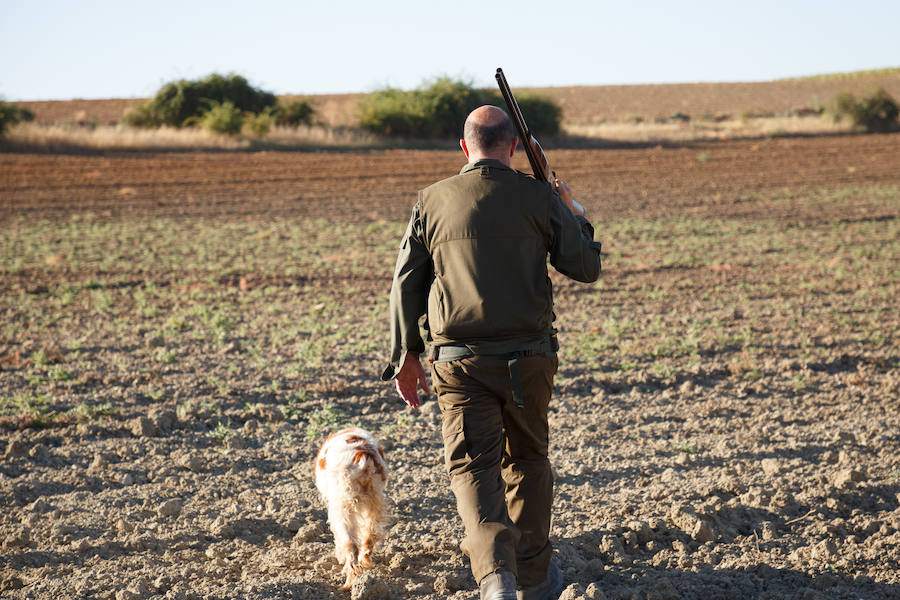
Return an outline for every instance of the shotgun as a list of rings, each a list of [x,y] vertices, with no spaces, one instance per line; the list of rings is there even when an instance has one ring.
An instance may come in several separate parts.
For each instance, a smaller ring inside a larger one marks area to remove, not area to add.
[[[535,179],[548,182],[555,178],[555,174],[550,168],[549,163],[540,145],[528,128],[521,111],[508,84],[502,69],[498,67],[495,76],[502,95],[516,128],[519,137],[532,169]]]

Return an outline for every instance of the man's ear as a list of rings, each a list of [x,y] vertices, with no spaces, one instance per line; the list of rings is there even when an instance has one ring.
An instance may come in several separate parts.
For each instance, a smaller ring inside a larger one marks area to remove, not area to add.
[[[518,136],[514,137],[510,148],[510,152],[509,154],[510,158],[512,158],[516,149],[518,142]]]
[[[466,143],[464,139],[460,139],[459,142],[461,148],[465,155],[468,160],[469,157],[469,151],[467,147]]]

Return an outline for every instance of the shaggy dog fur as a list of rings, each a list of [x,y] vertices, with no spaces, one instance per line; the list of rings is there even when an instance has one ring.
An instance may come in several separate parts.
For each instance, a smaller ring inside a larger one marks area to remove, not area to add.
[[[314,467],[316,484],[327,506],[328,521],[335,540],[335,556],[343,566],[342,572],[346,577],[343,589],[350,589],[354,578],[363,570],[371,566],[371,554],[376,544],[382,539],[387,517],[385,508],[384,491],[387,479],[387,468],[383,451],[379,444],[369,432],[359,428],[347,428],[332,434],[323,444],[317,456]]]

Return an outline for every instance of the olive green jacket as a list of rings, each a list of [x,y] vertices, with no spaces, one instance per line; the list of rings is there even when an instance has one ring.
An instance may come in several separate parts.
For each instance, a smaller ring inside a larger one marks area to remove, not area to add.
[[[466,345],[479,353],[498,354],[524,348],[555,332],[552,291],[547,269],[547,255],[556,271],[581,282],[594,282],[600,274],[600,243],[593,240],[593,226],[583,217],[575,217],[550,185],[514,170],[491,158],[467,164],[460,173],[420,191],[399,251],[390,298],[391,350],[390,363],[381,376],[385,380],[394,379],[408,352],[421,354],[426,348],[418,323],[423,315],[426,341],[434,345]]]

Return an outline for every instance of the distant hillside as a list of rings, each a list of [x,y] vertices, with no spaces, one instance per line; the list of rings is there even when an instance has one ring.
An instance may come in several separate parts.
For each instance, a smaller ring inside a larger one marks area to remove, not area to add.
[[[569,125],[586,125],[639,117],[647,119],[681,113],[697,118],[719,115],[777,115],[805,108],[827,105],[840,92],[849,91],[859,96],[881,86],[900,101],[900,68],[857,72],[829,74],[767,82],[737,83],[698,83],[532,88],[532,91],[548,96],[559,103],[563,110],[564,122]],[[17,103],[34,112],[38,122],[73,122],[107,124],[118,123],[128,109],[144,99],[110,99],[100,100],[38,101]],[[331,126],[351,126],[355,124],[355,106],[363,94],[312,95],[320,119]],[[299,97],[287,94],[286,99]]]

